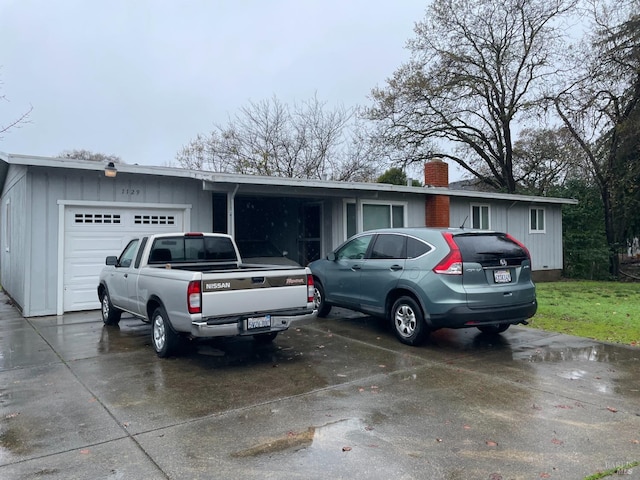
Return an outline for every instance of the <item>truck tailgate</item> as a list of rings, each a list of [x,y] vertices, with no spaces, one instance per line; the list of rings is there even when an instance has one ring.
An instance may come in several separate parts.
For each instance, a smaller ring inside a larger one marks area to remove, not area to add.
[[[202,317],[206,318],[227,316],[257,312],[270,313],[292,309],[306,308],[308,304],[307,272],[303,267],[297,269],[233,271],[223,273],[203,274],[202,287]]]

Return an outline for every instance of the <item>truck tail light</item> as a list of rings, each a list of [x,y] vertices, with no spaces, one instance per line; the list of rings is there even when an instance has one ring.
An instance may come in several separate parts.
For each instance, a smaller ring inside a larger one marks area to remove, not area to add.
[[[202,309],[201,294],[201,281],[190,281],[188,285],[187,292],[187,300],[188,312],[191,314],[197,314],[201,313]]]
[[[308,303],[310,303],[314,302],[315,290],[313,276],[310,274],[307,275],[308,296]]]
[[[436,274],[457,275],[462,275],[463,271],[462,264],[462,257],[459,249],[453,238],[452,234],[448,232],[444,232],[443,235],[451,251],[432,269]]]

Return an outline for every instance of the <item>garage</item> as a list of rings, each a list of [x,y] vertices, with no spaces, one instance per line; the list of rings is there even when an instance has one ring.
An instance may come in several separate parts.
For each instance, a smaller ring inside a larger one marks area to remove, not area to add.
[[[147,205],[141,206],[114,206],[112,202],[108,205],[62,205],[64,212],[63,293],[63,306],[64,312],[96,309],[100,307],[96,292],[99,275],[107,255],[114,255],[119,253],[132,237],[144,234],[164,233],[188,230],[188,213],[191,206],[173,206],[155,207]]]

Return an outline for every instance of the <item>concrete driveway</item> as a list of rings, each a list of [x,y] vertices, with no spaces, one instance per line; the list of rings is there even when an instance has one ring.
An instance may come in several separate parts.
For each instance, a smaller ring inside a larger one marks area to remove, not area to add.
[[[606,344],[586,339],[516,327],[497,337],[488,337],[475,330],[439,331],[421,348],[402,346],[378,320],[337,309],[333,316],[281,334],[272,345],[259,346],[250,339],[221,340],[193,345],[180,358],[157,359],[150,344],[150,327],[133,318],[123,318],[119,329],[103,327],[98,311],[24,320],[0,293],[0,479],[209,479],[216,478],[275,479],[576,479],[640,460],[640,349]],[[640,466],[613,475],[618,478],[640,479]]]

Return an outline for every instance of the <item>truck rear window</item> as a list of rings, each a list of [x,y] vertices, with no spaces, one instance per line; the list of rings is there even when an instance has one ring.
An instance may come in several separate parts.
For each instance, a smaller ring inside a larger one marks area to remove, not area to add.
[[[506,259],[509,265],[514,265],[519,264],[524,260],[528,259],[527,253],[517,244],[502,234],[491,233],[485,234],[470,233],[466,234],[454,235],[454,241],[458,246],[462,256],[463,262],[470,262],[479,263],[485,266],[500,266],[500,259]]]
[[[231,239],[224,237],[201,237],[168,237],[155,239],[151,251],[149,258],[149,263],[185,262],[222,261],[237,261],[236,253]]]

